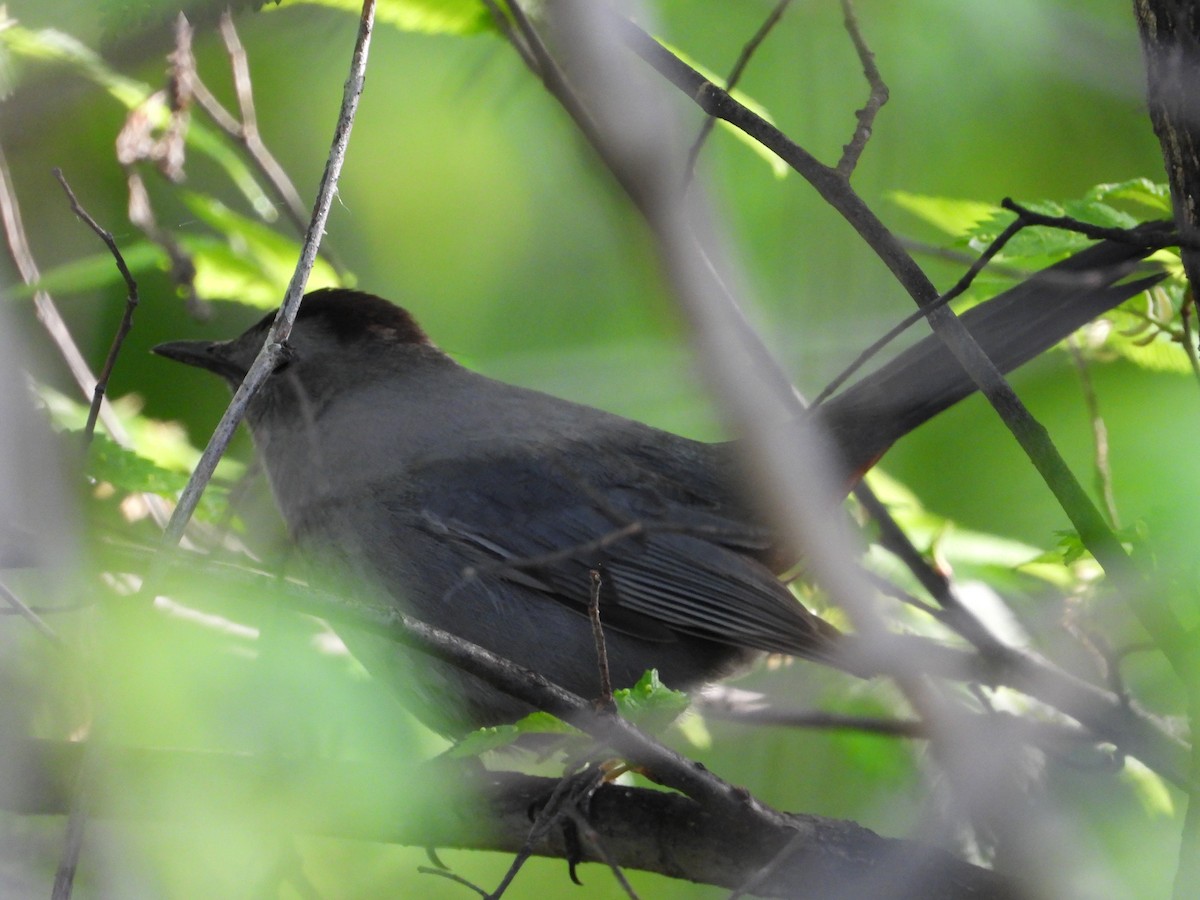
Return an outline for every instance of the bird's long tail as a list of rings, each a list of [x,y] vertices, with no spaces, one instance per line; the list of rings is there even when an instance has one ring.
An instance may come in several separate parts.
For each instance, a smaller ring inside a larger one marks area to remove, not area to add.
[[[1008,372],[1050,348],[1089,321],[1160,281],[1162,274],[1122,282],[1150,251],[1133,244],[1105,240],[1031,277],[1023,283],[964,313],[960,319],[1001,372]],[[861,476],[897,439],[975,391],[976,386],[939,337],[930,335],[857,383],[822,404],[821,414],[835,439],[848,472]]]

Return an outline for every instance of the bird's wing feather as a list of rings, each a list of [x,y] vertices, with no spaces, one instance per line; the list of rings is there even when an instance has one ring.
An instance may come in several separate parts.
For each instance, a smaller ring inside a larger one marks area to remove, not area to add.
[[[610,468],[585,478],[562,464],[573,455],[567,447],[532,458],[526,453],[466,459],[431,460],[410,468],[411,500],[425,519],[447,539],[458,540],[492,563],[478,567],[476,575],[536,588],[546,596],[584,614],[591,596],[593,570],[601,577],[601,618],[608,626],[650,639],[670,640],[674,632],[774,652],[811,653],[828,644],[832,629],[807,612],[766,566],[749,555],[769,548],[771,538],[764,527],[743,521],[739,508],[708,492],[697,496],[698,485],[672,480],[661,465],[651,470],[640,465],[637,453],[595,455],[610,462]]]

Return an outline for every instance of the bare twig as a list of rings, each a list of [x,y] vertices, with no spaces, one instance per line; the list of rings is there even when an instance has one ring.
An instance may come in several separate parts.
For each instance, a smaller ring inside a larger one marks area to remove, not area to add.
[[[172,282],[183,295],[188,309],[199,318],[207,317],[208,310],[196,293],[194,281],[196,274],[194,262],[168,229],[160,228],[139,166],[146,164],[152,166],[171,182],[179,182],[184,176],[185,140],[190,121],[194,65],[191,46],[192,30],[181,12],[176,19],[174,48],[169,57],[171,65],[168,87],[149,96],[129,113],[118,135],[116,146],[117,160],[125,172],[129,191],[129,219],[151,242],[161,247],[168,257]],[[155,124],[163,107],[167,113],[167,125],[159,132],[155,132]]]
[[[467,879],[453,872],[444,869],[425,866],[419,866],[416,870],[419,874],[431,875],[447,879],[474,892],[486,900],[489,896],[489,892],[471,882]]]
[[[923,739],[928,737],[927,730],[920,720],[913,718],[898,718],[834,713],[821,710],[801,710],[779,709],[769,706],[744,708],[702,698],[696,704],[696,709],[706,718],[747,725],[778,727],[816,731],[847,731],[883,737]]]
[[[73,773],[72,786],[64,843],[52,887],[51,900],[68,900],[71,896],[94,798],[98,779],[96,735],[94,731],[90,738],[82,747],[78,766]]]
[[[65,643],[62,639],[41,617],[33,608],[23,602],[4,584],[0,582],[0,597],[9,604],[13,611],[22,616],[40,633],[61,649],[66,647]]]
[[[513,22],[498,5],[499,0],[482,0],[498,30],[512,46],[528,69],[537,75],[538,70],[538,64],[532,52],[521,35],[513,26]]]
[[[929,307],[926,318],[1004,422],[1057,500],[1090,551],[1141,624],[1159,644],[1177,676],[1186,681],[1197,666],[1196,655],[1188,634],[1168,608],[1156,601],[1141,572],[1111,530],[1054,445],[1044,427],[1034,419],[1015,392],[953,313],[943,307]],[[897,239],[835,170],[827,167],[769,123],[730,97],[628,20],[616,16],[615,24],[627,45],[709,113],[730,121],[780,156],[800,174],[851,224],[923,309],[930,306],[938,296],[936,289]],[[1179,241],[1159,235],[1149,235],[1146,245]]]
[[[275,368],[291,329],[323,234],[344,159],[355,114],[363,87],[368,53],[374,20],[375,0],[364,0],[357,39],[330,152],[317,193],[312,216],[304,237],[299,261],[285,294],[284,300],[262,348],[218,425],[180,498],[164,536],[167,546],[177,543],[216,467],[243,416],[252,397]]]
[[[219,22],[219,30],[229,56],[241,119],[236,137],[241,140],[252,158],[284,202],[285,211],[292,220],[299,233],[303,234],[306,226],[303,201],[283,168],[268,150],[259,132],[247,55],[236,30],[231,12],[227,10],[222,13]]]
[[[160,227],[155,215],[148,190],[137,165],[139,157],[132,155],[132,149],[140,142],[130,135],[144,124],[143,117],[135,111],[128,119],[118,139],[118,158],[126,174],[129,195],[128,212],[131,223],[142,231],[151,242],[161,247],[166,254],[170,264],[169,274],[174,287],[183,293],[186,307],[195,315],[202,317],[206,316],[205,307],[199,298],[195,288],[196,268],[191,256],[179,243],[169,231]]]
[[[1140,231],[1135,233],[1125,228],[1115,228],[1094,225],[1069,216],[1053,216],[1039,213],[1024,206],[1009,198],[1004,198],[1001,202],[1001,207],[1015,213],[1028,225],[1043,226],[1076,233],[1095,240],[1108,240],[1155,248],[1163,248],[1183,246],[1180,236],[1173,232],[1151,233]]]
[[[603,587],[603,574],[599,568],[594,568],[589,572],[590,582],[590,589],[588,609],[597,656],[597,662],[600,679],[599,703],[610,709],[614,709],[613,691],[605,639],[601,618],[600,607],[601,594]]]
[[[1192,319],[1197,307],[1194,291],[1187,291],[1180,312],[1183,345],[1195,379],[1200,384],[1200,349],[1197,345],[1196,335],[1192,325]]]
[[[782,865],[803,848],[806,842],[805,835],[798,830],[786,844],[766,863],[748,877],[729,894],[727,900],[737,900],[756,889],[779,870]]]
[[[779,0],[752,37],[744,46],[725,81],[725,91],[733,91],[740,80],[752,57],[782,17],[792,0]],[[701,128],[688,152],[685,168],[685,183],[690,183],[693,179],[696,165],[701,151],[716,123],[716,119],[709,117],[704,120]]]
[[[564,810],[566,814],[582,836],[587,842],[601,862],[607,866],[614,877],[623,893],[631,900],[639,900],[639,897],[622,868],[609,852],[602,837],[597,829],[593,827],[587,816],[578,808]]]
[[[822,390],[813,401],[813,405],[819,405],[839,388],[868,361],[880,352],[883,348],[915,323],[926,318],[928,311],[945,306],[967,290],[981,271],[1027,223],[1019,216],[1000,233],[977,258],[955,285],[930,303],[907,316],[863,351]]]
[[[1100,494],[1110,525],[1118,530],[1121,526],[1115,498],[1109,455],[1108,435],[1105,421],[1099,409],[1099,404],[1086,360],[1076,339],[1072,337],[1066,343],[1070,356],[1080,378],[1081,389],[1091,426],[1093,442],[1093,461],[1096,486]]]
[[[197,104],[217,126],[242,146],[249,158],[275,194],[286,217],[300,235],[304,234],[307,224],[307,217],[303,201],[286,171],[267,147],[259,130],[247,55],[238,35],[230,12],[226,9],[219,21],[219,28],[230,62],[234,87],[240,114],[240,120],[224,107],[200,77],[193,64],[191,74],[194,97]],[[340,275],[344,275],[344,268],[326,241],[319,252]]]
[[[972,643],[987,658],[992,659],[1003,653],[1003,647],[971,611],[964,606],[958,598],[948,578],[932,566],[916,548],[905,532],[899,526],[886,507],[865,482],[861,482],[852,489],[855,497],[880,528],[880,543],[904,563],[943,610],[942,621]]]
[[[845,26],[861,62],[869,88],[869,97],[864,107],[856,112],[857,126],[850,142],[844,146],[842,156],[836,166],[837,171],[846,179],[851,176],[871,136],[874,121],[879,111],[889,99],[889,91],[876,65],[874,55],[867,44],[859,26],[857,15],[850,0],[841,0]]]
[[[96,383],[84,431],[85,443],[90,443],[108,383],[123,344],[131,329],[133,316],[139,302],[138,287],[111,233],[100,226],[90,214],[81,206],[61,170],[55,166],[52,172],[67,194],[73,212],[101,238],[113,256],[117,267],[126,283],[127,293],[125,310]]]
[[[535,848],[558,822],[564,821],[566,810],[586,802],[586,798],[603,782],[604,772],[598,767],[594,766],[572,773],[565,774],[558,782],[545,803],[539,810],[529,830],[528,836],[519,849],[497,888],[487,895],[489,900],[498,900],[509,887],[522,867],[534,854]],[[570,861],[572,881],[579,883],[574,870],[576,861],[573,857]]]
[[[70,333],[50,295],[41,289],[34,291],[33,302],[37,316],[61,355],[78,387],[88,400],[93,398],[97,380]],[[31,286],[41,280],[41,275],[28,243],[5,155],[0,147],[0,216],[3,220],[7,246],[24,283]],[[111,438],[120,446],[127,448],[132,447],[132,441],[108,401],[102,398],[98,416]],[[161,497],[149,493],[141,495],[156,523],[161,527],[169,520],[166,505]]]
[[[520,42],[514,42],[514,46],[528,65],[532,61],[531,70],[540,77],[547,90],[559,101],[572,117],[576,124],[595,146],[596,125],[591,114],[580,101],[557,62],[552,56],[521,5],[515,0],[503,0],[506,10],[516,26],[516,32],[520,37]],[[509,31],[510,40],[515,36]],[[523,45],[526,53],[520,53]]]

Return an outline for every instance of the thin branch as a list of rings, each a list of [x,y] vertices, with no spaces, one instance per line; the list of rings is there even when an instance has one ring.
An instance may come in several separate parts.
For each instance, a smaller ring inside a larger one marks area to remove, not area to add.
[[[93,398],[97,380],[70,333],[51,296],[44,290],[36,289],[33,294],[33,303],[38,320],[42,323],[84,397],[89,400]],[[0,217],[3,221],[7,246],[24,284],[32,286],[41,280],[41,274],[30,249],[6,158],[0,146]],[[132,441],[109,402],[102,398],[98,416],[111,438],[120,446],[130,449]],[[156,523],[161,527],[169,520],[165,501],[155,494],[145,493],[142,497]]]
[[[128,214],[131,222],[145,234],[148,240],[161,247],[168,257],[172,282],[183,295],[187,309],[197,318],[207,318],[209,310],[197,294],[195,287],[196,270],[192,257],[179,243],[172,232],[159,226],[148,191],[139,169],[143,163],[152,166],[171,182],[182,181],[193,88],[194,59],[192,53],[192,31],[184,14],[178,13],[175,25],[175,46],[168,58],[171,64],[167,88],[154,93],[129,112],[116,140],[116,156],[126,175],[129,194]],[[159,133],[154,132],[160,106],[167,110],[167,126]]]
[[[1032,415],[955,315],[943,306],[926,311],[931,326],[966,371],[1025,452],[1089,550],[1108,575],[1115,590],[1154,639],[1179,679],[1189,682],[1200,663],[1187,630],[1181,627],[1174,614],[1156,599],[1143,574],[1111,530],[1050,439],[1049,433]],[[836,170],[827,167],[769,123],[722,91],[628,20],[616,16],[614,22],[628,46],[705,110],[736,125],[789,163],[858,232],[923,310],[936,300],[939,293],[896,238]],[[1148,233],[1146,246],[1168,239]]]
[[[262,348],[218,425],[179,500],[164,535],[166,546],[177,543],[216,467],[243,416],[250,401],[266,378],[274,371],[292,327],[325,227],[345,156],[350,134],[364,83],[369,46],[374,22],[375,0],[364,0],[359,29],[330,152],[318,189],[313,211],[302,245],[300,257],[279,311]]]
[[[1119,697],[1054,666],[1026,650],[1006,647],[1001,655],[985,661],[978,656],[922,638],[896,634],[878,661],[878,672],[915,671],[940,677],[1014,688],[1062,712],[1180,787],[1187,787],[1186,762],[1187,748],[1165,725],[1127,698]],[[331,595],[242,566],[184,554],[173,556],[163,576],[178,570],[181,584],[190,584],[215,569],[224,583],[245,588],[249,595],[260,596],[267,591],[280,604],[300,613],[368,630],[459,666],[513,697],[570,721],[572,708],[559,687],[472,644],[391,610],[381,610],[348,597]],[[155,557],[152,548],[109,548],[123,555],[130,566],[141,566]],[[687,794],[689,788],[666,782]]]
[[[838,389],[867,362],[881,351],[884,347],[917,322],[927,318],[927,312],[944,306],[963,294],[982,270],[1025,225],[1024,218],[1018,215],[988,246],[971,265],[957,283],[930,303],[907,316],[864,350],[823,389],[812,402],[814,406],[819,405]]]
[[[299,233],[303,234],[305,226],[304,205],[298,192],[284,169],[267,149],[259,131],[253,95],[253,91],[247,55],[236,30],[231,12],[227,10],[220,15],[219,30],[229,57],[241,119],[236,137],[242,142],[252,158],[284,202],[284,207]]]
[[[521,847],[517,852],[496,889],[487,895],[488,900],[498,900],[507,890],[524,864],[535,854],[537,846],[543,843],[555,825],[563,820],[566,810],[582,802],[603,782],[603,771],[594,766],[577,772],[566,774],[558,780],[548,798],[540,805],[536,816]],[[579,885],[574,869],[578,847],[568,851],[572,881]]]
[[[782,17],[792,0],[779,0],[749,41],[745,44],[725,81],[725,91],[733,91],[740,80],[752,57]],[[685,183],[690,183],[694,177],[695,168],[700,154],[716,123],[716,119],[707,116],[688,152],[685,168]]]
[[[799,710],[777,709],[770,706],[744,708],[702,698],[694,706],[703,717],[745,725],[777,727],[815,731],[846,731],[882,737],[913,739],[924,739],[928,737],[927,730],[919,719],[866,716],[828,712],[823,710]]]
[[[600,862],[607,866],[624,895],[632,900],[640,900],[639,896],[628,879],[619,862],[608,850],[604,839],[597,828],[593,827],[588,817],[577,809],[567,809],[565,813],[576,828],[587,841]]]
[[[538,75],[538,63],[529,47],[521,35],[513,26],[513,22],[498,5],[499,0],[482,0],[498,30],[515,50],[522,61],[531,72]]]
[[[1105,240],[1157,249],[1186,246],[1179,234],[1175,231],[1151,232],[1101,226],[1094,225],[1070,216],[1054,216],[1039,213],[1024,206],[1009,198],[1004,198],[1001,202],[1001,207],[1015,213],[1029,225],[1043,226],[1076,233],[1095,240]]]
[[[192,314],[203,318],[207,316],[205,304],[200,300],[195,287],[196,268],[193,259],[168,230],[159,226],[146,184],[137,166],[137,160],[121,153],[122,137],[118,137],[119,159],[125,171],[129,196],[128,213],[131,223],[146,235],[148,240],[162,248],[169,260],[169,276],[174,287],[183,294],[185,305]],[[135,122],[137,117],[131,116],[126,125]],[[122,129],[122,136],[126,135],[126,129]]]
[[[851,0],[841,0],[845,27],[853,43],[869,86],[869,95],[866,105],[856,112],[857,126],[850,142],[843,147],[843,154],[836,167],[837,171],[848,180],[853,173],[871,135],[874,121],[879,111],[889,100],[889,90],[878,69],[874,56],[863,35]]]
[[[1192,327],[1192,318],[1198,308],[1194,291],[1187,291],[1180,312],[1180,316],[1183,335],[1182,336],[1185,351],[1195,379],[1200,384],[1200,347],[1197,343],[1196,335]]]
[[[107,386],[122,346],[132,327],[133,315],[139,304],[138,287],[111,233],[99,225],[96,221],[81,205],[60,169],[56,166],[52,171],[66,193],[73,212],[98,235],[108,248],[127,286],[126,306],[119,325],[96,383],[84,431],[85,443],[90,443]]]
[[[599,702],[610,709],[614,708],[613,689],[605,638],[601,620],[600,605],[601,594],[603,587],[603,574],[599,568],[594,568],[589,571],[590,585],[588,615],[591,623],[600,679],[600,687]]]
[[[0,582],[0,596],[12,609],[16,613],[22,616],[41,634],[58,647],[65,649],[66,645],[63,640],[41,617],[33,608],[23,602],[4,584]]]
[[[590,112],[581,103],[576,92],[569,83],[564,73],[550,53],[525,11],[517,0],[503,0],[506,10],[516,26],[516,34],[520,34],[520,41],[513,44],[527,64],[532,61],[531,70],[540,77],[545,87],[568,112],[595,149],[600,149],[597,139],[597,127]],[[506,32],[511,39],[516,36],[511,30]],[[526,52],[521,53],[522,46]]]
[[[1093,445],[1093,461],[1096,486],[1101,496],[1110,525],[1116,530],[1121,527],[1115,496],[1109,456],[1108,434],[1105,420],[1100,412],[1098,400],[1090,374],[1087,361],[1084,357],[1077,340],[1071,338],[1066,343],[1072,361],[1079,376],[1081,388],[1092,431]]]
[[[238,101],[240,120],[224,107],[200,77],[192,59],[191,79],[194,97],[198,106],[209,116],[213,123],[241,146],[252,163],[276,195],[285,216],[299,235],[304,235],[307,223],[307,216],[302,198],[285,170],[267,147],[259,130],[247,55],[238,35],[230,12],[226,10],[220,17],[219,28],[229,58],[235,94]],[[326,241],[319,252],[341,276],[345,276],[344,267]]]
[[[854,496],[880,528],[880,543],[903,563],[941,607],[943,614],[940,618],[948,626],[972,643],[986,659],[993,659],[1004,652],[1003,645],[958,598],[949,579],[933,567],[916,548],[909,537],[898,525],[888,509],[865,482],[860,481],[853,489]]]
[[[737,900],[749,893],[754,891],[769,878],[773,876],[786,862],[802,850],[807,841],[803,832],[797,831],[792,837],[775,855],[756,871],[753,872],[728,895],[728,900]]]
[[[489,892],[479,887],[465,878],[453,872],[443,869],[425,866],[419,866],[416,871],[421,874],[430,875],[444,878],[462,886],[467,888],[486,900],[489,896]]]

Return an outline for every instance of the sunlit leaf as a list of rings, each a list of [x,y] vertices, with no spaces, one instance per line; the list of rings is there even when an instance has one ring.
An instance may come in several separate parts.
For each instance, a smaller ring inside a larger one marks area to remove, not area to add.
[[[717,125],[767,163],[776,177],[784,177],[791,171],[790,166],[764,145],[741,129],[723,120],[718,120]],[[661,42],[668,50],[690,66],[710,82],[717,85],[724,85],[725,79],[700,65],[685,52],[665,42]],[[773,124],[773,120],[767,108],[740,90],[734,89],[729,95],[743,106],[766,121]]]
[[[149,492],[174,499],[187,483],[187,476],[180,472],[163,468],[151,460],[119,446],[104,434],[95,434],[89,447],[87,457],[87,473],[96,480],[106,482],[121,490],[129,492]]]
[[[578,730],[546,712],[539,711],[530,714],[513,724],[489,727],[478,729],[457,742],[447,755],[456,758],[462,758],[480,755],[487,752],[510,746],[524,735],[557,735],[568,736],[581,734]]]
[[[887,194],[888,199],[900,207],[953,237],[961,237],[980,222],[1002,212],[996,205],[973,200],[916,194],[905,191],[892,191]]]
[[[651,733],[660,731],[672,722],[689,707],[690,701],[686,694],[668,687],[660,679],[656,669],[646,671],[633,687],[614,691],[614,698],[621,715]]]
[[[222,240],[194,235],[183,238],[182,243],[193,255],[196,268],[196,288],[201,297],[216,300],[228,299],[262,308],[270,308],[278,305],[291,278],[300,252],[299,241],[283,236],[266,225],[235,212],[214,198],[196,193],[185,193],[182,198],[195,215],[221,235]],[[318,258],[309,277],[308,289],[340,285],[337,274],[327,262]]]
[[[121,104],[130,110],[139,107],[151,97],[153,90],[146,84],[123,76],[114,70],[95,52],[70,35],[55,29],[28,30],[18,25],[0,30],[0,44],[18,58],[39,60],[67,65],[92,82],[102,87]],[[257,212],[269,220],[275,215],[274,205],[258,183],[250,169],[225,141],[203,123],[193,120],[187,129],[186,138],[188,145],[212,158],[225,172]],[[157,127],[166,124],[167,109],[161,104],[150,104],[145,111],[159,119],[154,123]]]
[[[1149,814],[1165,817],[1175,816],[1175,805],[1170,791],[1161,777],[1135,758],[1125,756],[1122,777],[1132,786],[1145,811]]]
[[[125,283],[123,277],[117,268],[112,254],[105,252],[75,259],[43,272],[40,280],[32,285],[17,285],[7,290],[8,295],[17,298],[28,298],[38,289],[57,294],[69,294],[95,290]],[[139,241],[120,248],[127,266],[134,275],[153,268],[166,268],[167,256],[160,246],[144,241]]]
[[[407,31],[432,34],[474,34],[494,29],[491,17],[484,3],[479,0],[379,0],[376,9],[376,21]],[[358,15],[362,8],[361,0],[296,0],[288,6],[300,4],[316,5],[344,10]]]
[[[1164,183],[1157,183],[1145,178],[1136,178],[1121,182],[1096,185],[1085,195],[1091,199],[1107,202],[1127,202],[1144,206],[1157,213],[1168,216],[1172,213],[1169,187]]]

